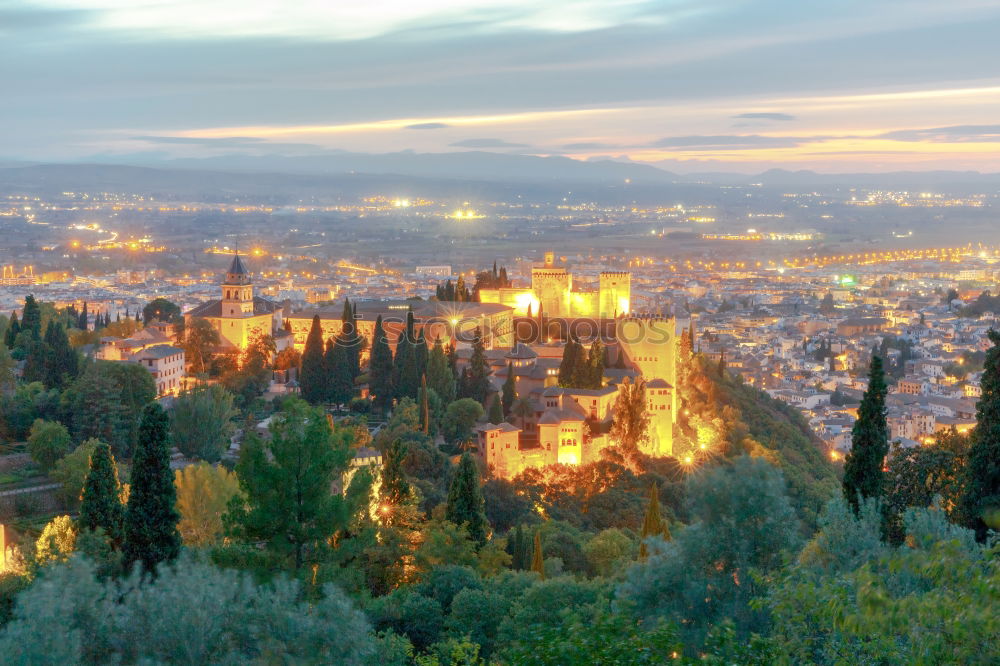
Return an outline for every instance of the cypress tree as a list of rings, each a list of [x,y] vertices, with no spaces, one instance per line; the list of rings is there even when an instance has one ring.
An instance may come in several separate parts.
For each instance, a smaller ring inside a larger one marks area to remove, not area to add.
[[[658,490],[655,484],[650,487],[649,503],[644,518],[641,536],[642,542],[640,546],[640,559],[645,560],[648,555],[648,547],[646,541],[648,537],[660,535],[669,540],[669,530],[665,522],[661,519],[659,507],[659,497]]]
[[[398,399],[405,397],[415,398],[419,389],[420,377],[423,368],[418,365],[418,353],[416,349],[416,337],[414,329],[414,320],[412,311],[407,313],[407,319],[405,328],[400,334],[397,344],[394,368],[395,372],[395,394]]]
[[[687,328],[681,333],[680,346],[680,356],[681,360],[686,361],[691,357],[693,350],[693,344],[690,332]]]
[[[429,356],[429,354],[423,326],[416,335],[414,347],[416,366],[418,374],[422,374],[426,372]]]
[[[857,515],[860,499],[881,497],[883,493],[883,463],[888,451],[888,430],[885,403],[887,390],[881,356],[872,356],[869,377],[869,386],[863,397],[852,432],[852,448],[845,461],[843,487],[844,497]]]
[[[29,331],[34,339],[40,339],[41,335],[41,316],[40,307],[33,295],[29,295],[25,298],[20,328],[22,331]]]
[[[488,422],[494,424],[499,424],[504,422],[504,416],[501,401],[502,400],[500,395],[495,395],[490,405],[490,409],[488,415]]]
[[[139,439],[132,462],[129,497],[124,524],[124,554],[127,567],[141,561],[145,571],[152,573],[160,562],[174,560],[180,552],[181,541],[177,526],[180,517],[176,507],[176,492],[168,447],[169,419],[165,411],[156,403],[151,403],[144,408],[139,431]]]
[[[563,355],[558,374],[558,384],[562,387],[575,387],[575,381],[579,372],[580,360],[582,349],[575,336],[571,335],[564,347]]]
[[[91,530],[102,529],[111,539],[113,543],[120,543],[125,509],[120,500],[121,488],[114,459],[109,445],[102,442],[94,449],[90,459],[89,469],[84,485],[78,523],[83,528]]]
[[[534,537],[533,552],[531,562],[531,570],[539,574],[541,580],[545,580],[544,561],[541,544],[540,533],[536,530]]]
[[[11,315],[5,337],[5,343],[8,348],[13,348],[18,334],[20,331],[20,324],[15,310]]]
[[[456,392],[456,384],[453,370],[449,363],[448,358],[438,336],[429,355],[426,370],[427,385],[436,392],[444,404],[449,404],[455,400]]]
[[[429,397],[426,376],[426,374],[421,376],[421,386],[419,391],[420,419],[421,430],[424,435],[429,434],[430,420]]]
[[[346,351],[346,364],[345,376],[349,376],[351,389],[353,394],[354,381],[360,374],[360,358],[362,341],[357,329],[356,314],[349,301],[345,298],[344,310],[342,314],[342,328],[340,339]]]
[[[327,397],[326,382],[327,378],[322,327],[319,315],[314,315],[311,328],[306,341],[301,363],[300,384],[302,398],[312,404],[322,403]]]
[[[378,408],[384,410],[391,405],[393,394],[392,384],[393,362],[393,357],[383,325],[381,315],[379,315],[375,324],[369,371],[369,378],[370,391],[373,395],[375,403]]]
[[[512,405],[517,398],[516,387],[516,380],[512,364],[512,362],[508,362],[507,377],[502,387],[501,394],[501,399],[504,416],[509,415]]]
[[[479,471],[470,453],[466,452],[462,456],[449,488],[445,518],[458,525],[465,525],[472,540],[480,547],[485,545],[489,526],[485,514],[485,506],[480,484]]]
[[[340,404],[349,402],[353,395],[354,383],[354,378],[351,367],[352,363],[351,353],[344,340],[342,335],[338,335],[336,339],[330,341],[327,354],[328,372],[328,395],[330,400],[335,403]]]
[[[333,338],[328,338],[325,344],[323,358],[323,366],[324,380],[322,385],[324,390],[322,402],[335,402],[335,386],[337,369],[336,364],[339,359],[335,359],[335,343]]]
[[[521,570],[525,568],[524,562],[525,558],[524,545],[524,536],[522,527],[519,523],[515,528],[508,533],[508,538],[505,550],[511,557],[511,570]]]
[[[385,525],[393,526],[406,519],[402,512],[397,511],[411,500],[411,490],[403,469],[403,462],[407,453],[406,443],[399,439],[395,439],[385,453],[381,477],[382,482],[380,493],[382,504],[379,510]]]
[[[581,377],[577,384],[584,388],[595,389],[602,388],[605,364],[604,359],[605,353],[603,344],[598,336],[593,342],[587,356],[585,364],[581,364],[580,371]]]
[[[471,397],[484,405],[489,388],[489,370],[485,354],[485,348],[480,328],[478,326],[475,330],[468,371],[468,382],[465,397]]]
[[[61,323],[51,320],[46,328],[44,343],[36,348],[46,355],[42,361],[45,371],[44,383],[51,388],[62,388],[79,374],[79,358],[76,351],[71,346],[66,332]]]
[[[627,369],[627,365],[625,357],[624,349],[619,344],[618,351],[616,361],[614,367],[617,369]]]
[[[996,530],[1000,529],[1000,333],[992,329],[987,333],[993,345],[987,352],[984,364],[985,369],[981,380],[982,396],[977,406],[977,424],[971,435],[971,442],[964,474],[964,489],[961,501],[964,524],[975,531],[978,541],[985,541],[990,527]]]
[[[49,375],[50,367],[50,358],[49,347],[45,341],[29,335],[26,340],[22,339],[22,349],[24,353],[25,364],[23,368],[22,377],[26,383],[36,382],[42,382],[50,388],[58,388],[58,384],[51,384]]]
[[[84,301],[77,325],[78,328],[85,331],[88,330],[88,305],[86,301]]]

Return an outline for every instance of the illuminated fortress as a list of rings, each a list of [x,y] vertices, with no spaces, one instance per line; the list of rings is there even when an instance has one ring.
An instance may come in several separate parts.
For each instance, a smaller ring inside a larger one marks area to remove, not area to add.
[[[578,291],[573,289],[573,277],[564,264],[556,265],[554,252],[546,252],[544,264],[537,264],[532,267],[530,288],[512,287],[493,289],[479,289],[479,300],[483,303],[496,303],[512,307],[515,315],[522,316],[537,314],[540,307],[545,315],[552,318],[591,318],[612,319],[629,314],[630,307],[631,274],[627,272],[605,271],[600,273],[597,291]]]
[[[518,343],[504,359],[495,374],[496,383],[501,383],[512,371],[517,394],[528,401],[532,409],[499,424],[488,423],[478,427],[480,453],[494,476],[510,479],[527,470],[556,464],[577,465],[599,461],[602,449],[619,444],[610,437],[617,399],[628,386],[644,381],[648,421],[647,439],[639,445],[641,453],[655,457],[674,456],[673,432],[677,417],[677,356],[680,331],[687,327],[689,321],[650,314],[637,314],[617,318],[615,330],[616,343],[625,354],[625,369],[606,369],[599,389],[560,388],[556,384],[556,363],[546,363],[530,345]]]

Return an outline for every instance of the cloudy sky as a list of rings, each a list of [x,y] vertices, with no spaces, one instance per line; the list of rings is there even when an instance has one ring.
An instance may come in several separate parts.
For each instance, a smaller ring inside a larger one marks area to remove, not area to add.
[[[753,171],[776,166],[833,171],[920,169],[1000,170],[1000,8],[997,0],[519,0],[1,0],[0,11],[0,159],[55,160],[192,157],[237,153],[307,155],[333,150],[367,152],[472,150],[644,161],[678,171]]]

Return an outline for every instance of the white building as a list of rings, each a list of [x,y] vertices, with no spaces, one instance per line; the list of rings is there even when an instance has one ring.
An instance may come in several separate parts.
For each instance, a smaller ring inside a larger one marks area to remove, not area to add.
[[[184,350],[170,345],[163,344],[144,349],[134,354],[129,360],[138,363],[151,372],[156,386],[157,396],[180,393],[185,370],[185,359]]]

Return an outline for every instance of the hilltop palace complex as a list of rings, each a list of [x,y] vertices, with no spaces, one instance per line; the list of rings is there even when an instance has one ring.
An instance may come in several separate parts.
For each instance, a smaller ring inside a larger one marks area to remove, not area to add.
[[[469,362],[471,331],[479,329],[485,346],[493,391],[487,401],[497,399],[508,374],[513,372],[517,394],[531,405],[501,424],[483,423],[477,428],[479,451],[495,476],[510,478],[527,469],[554,464],[584,464],[598,459],[601,450],[614,444],[609,436],[617,398],[624,387],[643,381],[650,420],[648,440],[642,452],[659,457],[673,454],[673,429],[677,414],[677,357],[679,334],[690,322],[669,316],[629,313],[631,275],[626,272],[601,272],[598,291],[574,291],[571,273],[547,252],[544,263],[532,267],[530,288],[480,289],[480,302],[411,301],[357,301],[354,311],[358,333],[366,339],[370,350],[376,321],[380,316],[392,347],[411,312],[416,332],[431,346],[437,339],[456,348],[458,370]],[[254,295],[251,274],[238,254],[233,260],[221,288],[223,298],[201,304],[184,315],[189,327],[192,318],[205,318],[219,333],[223,349],[243,349],[255,333],[271,332],[279,350],[292,346],[302,352],[315,315],[319,318],[325,340],[337,336],[342,330],[343,303],[286,313],[278,303]],[[560,322],[561,330],[584,329],[579,339],[584,345],[599,334],[604,341],[606,354],[602,389],[559,388],[557,380],[564,344],[542,335],[519,337],[519,324],[530,323],[544,315],[546,322]],[[613,367],[620,357],[626,367]],[[589,326],[576,327],[584,319]]]

